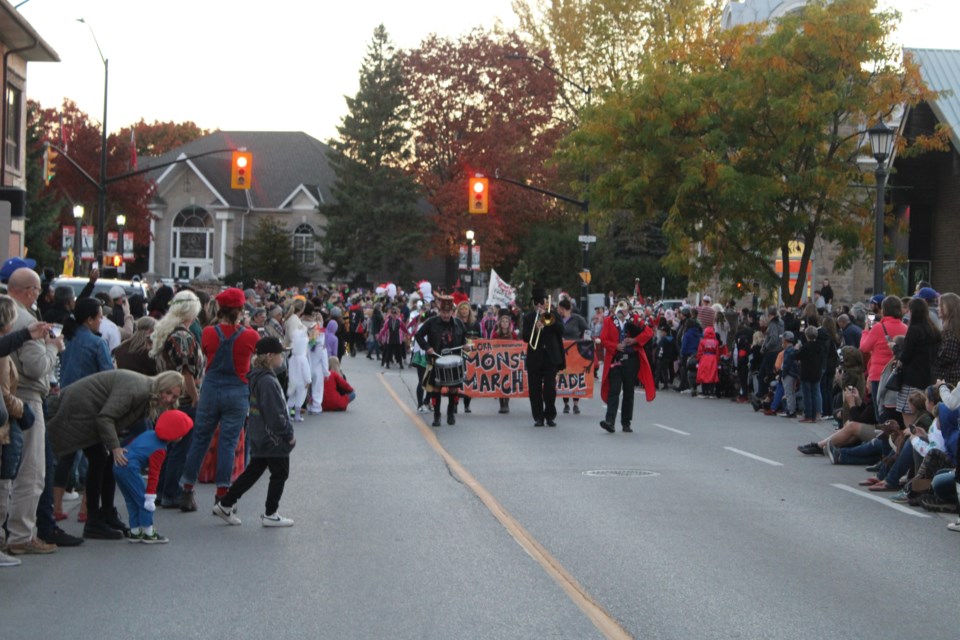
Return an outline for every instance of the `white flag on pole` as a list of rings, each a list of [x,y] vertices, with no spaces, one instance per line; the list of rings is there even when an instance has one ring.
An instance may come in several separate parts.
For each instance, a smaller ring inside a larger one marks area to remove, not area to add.
[[[490,274],[490,279],[486,304],[491,305],[495,304],[504,307],[514,302],[516,297],[515,289],[498,275],[495,270],[491,269]]]

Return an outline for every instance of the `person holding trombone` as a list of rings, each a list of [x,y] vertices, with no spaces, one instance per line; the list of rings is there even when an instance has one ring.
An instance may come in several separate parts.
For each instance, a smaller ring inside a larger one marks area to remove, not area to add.
[[[556,389],[557,373],[566,368],[565,355],[563,347],[563,326],[552,309],[552,300],[548,298],[544,289],[534,288],[532,294],[535,309],[527,313],[523,319],[523,341],[527,343],[527,350],[525,363],[529,388],[529,397],[535,427],[556,427]]]

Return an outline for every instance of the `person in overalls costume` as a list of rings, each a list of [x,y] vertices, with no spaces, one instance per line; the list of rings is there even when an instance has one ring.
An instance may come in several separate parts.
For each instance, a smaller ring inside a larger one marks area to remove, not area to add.
[[[180,480],[183,491],[180,500],[180,510],[194,512],[197,508],[194,489],[202,462],[218,424],[220,428],[215,482],[217,499],[226,493],[231,484],[235,450],[249,410],[249,393],[247,376],[259,334],[240,325],[245,298],[241,289],[229,288],[215,298],[220,307],[218,314],[219,325],[204,328],[201,343],[209,364],[202,385],[197,406],[193,437]]]

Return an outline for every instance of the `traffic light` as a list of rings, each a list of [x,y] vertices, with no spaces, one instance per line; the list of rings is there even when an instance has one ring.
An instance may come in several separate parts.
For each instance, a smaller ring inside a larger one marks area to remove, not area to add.
[[[58,152],[49,146],[45,146],[44,156],[43,179],[48,186],[55,174],[55,168],[56,170],[55,162],[58,157]]]
[[[469,214],[487,214],[489,210],[489,179],[477,176],[469,178]]]
[[[231,168],[231,189],[250,189],[252,181],[252,153],[244,151],[234,151],[232,155]]]
[[[123,264],[123,259],[122,255],[117,254],[112,257],[112,266],[118,268],[122,266]]]

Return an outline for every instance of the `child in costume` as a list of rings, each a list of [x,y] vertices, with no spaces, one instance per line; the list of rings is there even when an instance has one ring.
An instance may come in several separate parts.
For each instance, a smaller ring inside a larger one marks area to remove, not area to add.
[[[289,471],[289,456],[296,443],[293,429],[279,382],[274,371],[283,360],[283,347],[278,339],[266,336],[257,343],[253,367],[249,376],[250,408],[247,426],[247,435],[251,453],[251,459],[244,472],[214,506],[212,513],[232,525],[238,525],[242,522],[236,514],[236,503],[259,479],[266,470],[271,470],[264,513],[260,517],[263,527],[291,527],[295,522],[278,514],[278,506]]]
[[[130,527],[129,541],[150,544],[167,543],[168,539],[157,532],[153,525],[157,487],[160,470],[165,459],[167,445],[177,442],[193,429],[193,420],[184,412],[177,410],[166,410],[159,416],[154,430],[147,430],[135,438],[125,449],[127,464],[122,466],[116,462],[114,468],[114,476],[127,505]],[[141,471],[146,465],[148,469],[148,480],[145,488],[142,477]]]
[[[291,337],[292,352],[287,364],[288,381],[287,394],[287,407],[293,411],[295,421],[303,422],[301,411],[307,396],[307,390],[311,382],[311,369],[308,357],[308,340],[307,331],[302,329],[296,329]]]

